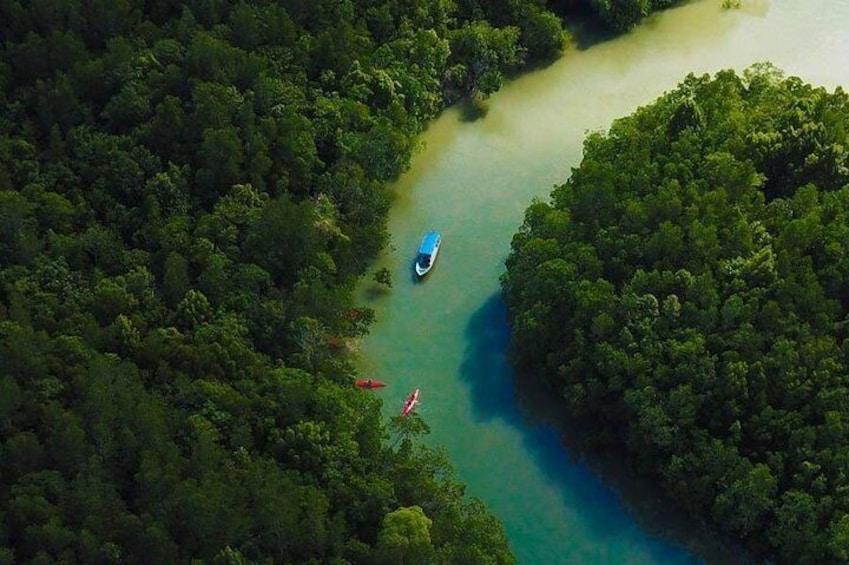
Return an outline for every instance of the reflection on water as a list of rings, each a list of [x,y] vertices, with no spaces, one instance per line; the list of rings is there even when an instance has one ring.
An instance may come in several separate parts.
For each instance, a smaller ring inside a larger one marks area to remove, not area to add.
[[[471,317],[466,329],[467,345],[460,373],[471,393],[474,417],[480,420],[498,419],[521,431],[523,445],[547,481],[556,486],[566,505],[580,507],[587,529],[596,540],[614,539],[632,530],[634,521],[647,535],[666,542],[648,544],[640,558],[647,557],[650,562],[665,563],[696,560],[687,555],[688,551],[714,564],[746,563],[745,553],[728,540],[719,541],[717,536],[671,508],[671,502],[649,481],[632,476],[616,453],[580,452],[578,438],[567,439],[568,425],[559,415],[561,410],[551,391],[542,388],[532,378],[513,375],[504,357],[510,338],[505,308],[498,295],[491,295]],[[517,487],[514,496],[522,497],[522,485],[509,485]]]

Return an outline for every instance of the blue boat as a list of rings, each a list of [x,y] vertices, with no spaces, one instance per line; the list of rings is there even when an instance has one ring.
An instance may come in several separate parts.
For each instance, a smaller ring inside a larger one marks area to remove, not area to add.
[[[429,231],[424,237],[420,246],[417,258],[415,264],[415,270],[418,276],[422,277],[430,271],[437,257],[441,243],[441,235],[435,231]]]

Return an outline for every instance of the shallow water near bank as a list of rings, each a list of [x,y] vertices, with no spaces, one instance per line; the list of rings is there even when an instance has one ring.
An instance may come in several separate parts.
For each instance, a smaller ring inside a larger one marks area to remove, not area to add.
[[[388,222],[393,243],[375,267],[388,267],[394,283],[387,293],[372,293],[370,280],[363,284],[360,302],[375,309],[377,321],[362,344],[360,366],[362,375],[390,383],[379,391],[387,417],[397,412],[413,387],[422,389],[418,411],[433,431],[426,441],[444,446],[469,494],[481,498],[502,522],[519,564],[740,562],[743,558],[736,548],[683,518],[653,488],[623,472],[614,457],[582,457],[565,446],[553,403],[527,379],[515,378],[504,356],[510,335],[497,283],[513,237],[532,198],[547,198],[553,185],[564,181],[579,162],[586,132],[602,129],[676,86],[689,72],[700,74],[730,68],[740,71],[754,63],[768,61],[814,85],[849,87],[849,3],[838,0],[742,0],[742,9],[722,10],[720,0],[704,0],[660,14],[625,36],[568,53],[554,64],[515,79],[491,99],[486,117],[468,122],[459,108],[448,109],[421,137],[425,147],[393,189],[397,196]],[[416,282],[412,268],[416,249],[428,228],[442,231],[444,243],[434,268],[423,282]]]

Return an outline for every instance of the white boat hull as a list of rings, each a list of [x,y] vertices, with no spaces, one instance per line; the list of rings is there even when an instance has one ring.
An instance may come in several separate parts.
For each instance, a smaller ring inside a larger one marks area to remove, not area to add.
[[[423,277],[433,268],[441,246],[441,236],[435,232],[429,232],[422,244],[415,262],[415,272],[419,277]],[[428,245],[428,237],[433,238],[435,235],[435,240],[431,238],[432,247]]]
[[[415,270],[418,276],[424,276],[432,269],[438,253],[438,251],[431,255],[429,263],[425,266],[421,266],[421,258],[417,259],[415,266]]]

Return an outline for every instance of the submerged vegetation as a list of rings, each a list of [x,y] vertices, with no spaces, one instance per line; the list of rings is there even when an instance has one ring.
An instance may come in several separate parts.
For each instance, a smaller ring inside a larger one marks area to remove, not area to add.
[[[674,90],[585,140],[584,158],[566,183],[554,189],[550,202],[533,202],[513,243],[502,285],[514,334],[513,358],[521,371],[537,375],[562,397],[567,413],[585,428],[594,445],[624,447],[635,469],[659,479],[671,497],[690,512],[743,539],[754,552],[787,563],[845,563],[849,557],[849,252],[849,96],[840,88],[830,92],[784,76],[770,65],[757,65],[740,75],[728,70],[712,76],[689,76]]]

